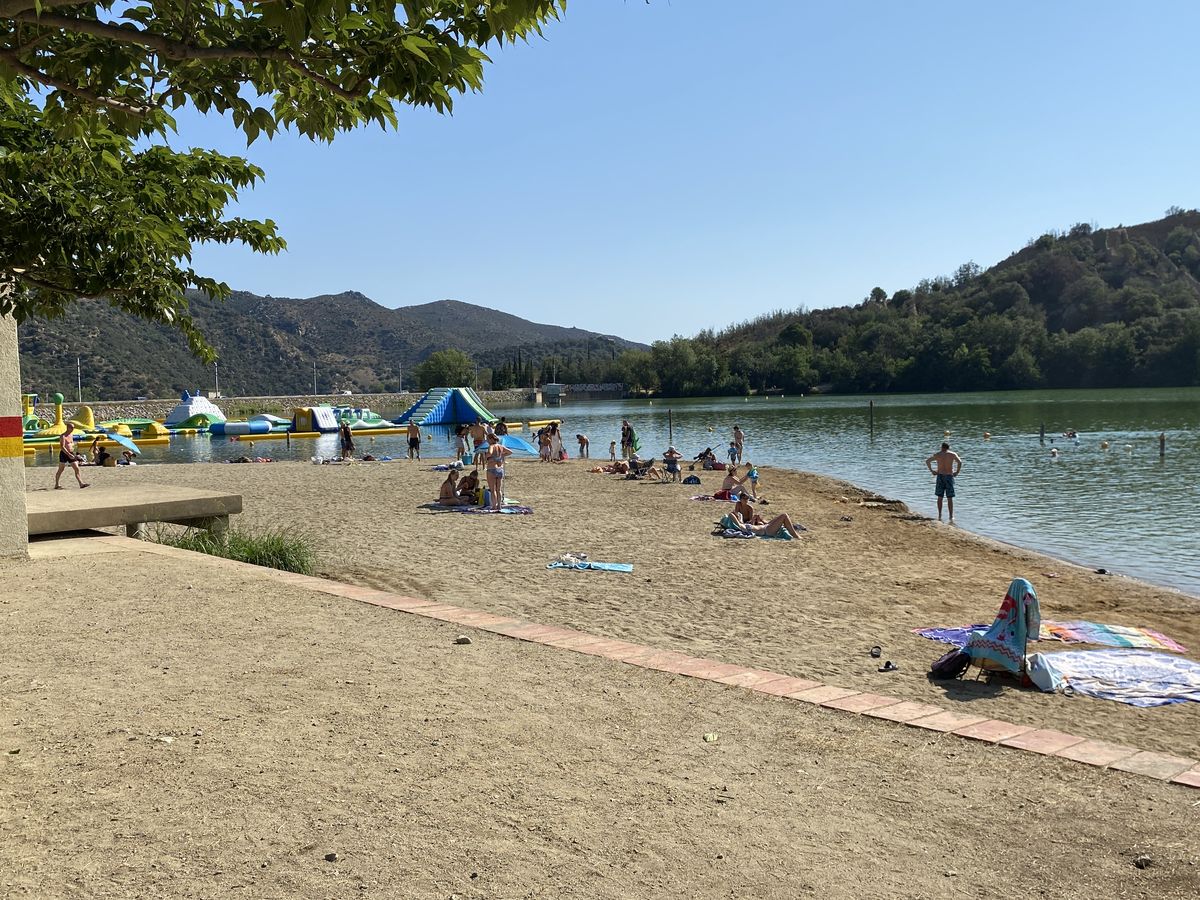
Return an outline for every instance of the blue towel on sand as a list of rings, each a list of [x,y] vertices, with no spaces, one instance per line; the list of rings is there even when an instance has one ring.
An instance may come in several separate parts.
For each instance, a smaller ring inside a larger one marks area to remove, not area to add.
[[[560,561],[554,561],[547,565],[547,568],[554,569],[558,568],[583,570],[587,569],[628,573],[633,571],[633,564],[625,563],[613,563],[585,561],[573,563],[568,563]]]

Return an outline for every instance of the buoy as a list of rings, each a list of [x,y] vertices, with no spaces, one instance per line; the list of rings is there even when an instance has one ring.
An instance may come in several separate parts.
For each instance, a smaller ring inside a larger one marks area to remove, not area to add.
[[[1059,454],[1058,448],[1052,448],[1049,455],[1053,458],[1057,458]]]
[[[1103,451],[1109,449],[1110,443],[1106,440],[1100,442],[1100,447]]]
[[[986,440],[990,440],[991,436],[992,436],[990,432],[986,431],[985,431],[983,435],[984,439]]]
[[[1125,450],[1130,453],[1132,453],[1134,447],[1130,444],[1126,444],[1125,446]]]
[[[949,430],[945,430],[943,433],[944,436],[947,437],[951,436],[951,432]]]

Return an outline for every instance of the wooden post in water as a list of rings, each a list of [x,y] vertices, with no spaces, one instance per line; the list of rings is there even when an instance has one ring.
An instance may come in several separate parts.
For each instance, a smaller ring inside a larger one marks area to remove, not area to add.
[[[873,413],[874,411],[874,407],[873,400],[869,400],[869,424],[870,434],[873,439],[874,425],[874,417]]]
[[[669,446],[673,446],[673,421],[672,410],[668,409]]]
[[[1045,425],[1043,420],[1040,429],[1040,441],[1043,445],[1045,442]]]
[[[1166,443],[1165,432],[1160,432],[1159,439],[1159,453],[1160,459],[1165,459],[1165,447]]]

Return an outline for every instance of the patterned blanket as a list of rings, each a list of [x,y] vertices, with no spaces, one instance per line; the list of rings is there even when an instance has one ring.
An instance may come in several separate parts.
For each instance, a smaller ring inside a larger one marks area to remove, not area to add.
[[[1113,647],[1162,650],[1178,653],[1187,652],[1185,647],[1167,636],[1148,628],[1120,626],[1080,620],[1068,622],[1042,622],[1036,640],[1057,641],[1068,643],[1085,643]],[[964,647],[973,633],[985,633],[988,625],[980,625],[912,629],[914,634],[959,647]]]

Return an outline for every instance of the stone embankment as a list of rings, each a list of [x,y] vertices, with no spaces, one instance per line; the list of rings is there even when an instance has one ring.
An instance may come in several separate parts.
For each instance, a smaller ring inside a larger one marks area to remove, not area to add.
[[[212,400],[229,419],[241,419],[260,413],[288,416],[295,407],[327,405],[366,407],[376,410],[405,409],[420,398],[421,393],[406,393],[305,395],[248,397],[225,397]],[[82,404],[91,407],[97,420],[145,418],[162,419],[178,404],[178,398],[164,399],[112,401],[96,401]],[[485,391],[478,393],[486,406],[516,405],[530,402],[533,394],[527,389],[512,389],[501,391]],[[49,421],[54,417],[53,404],[43,402],[36,407],[36,414]],[[64,403],[64,418],[73,419],[80,404]]]

